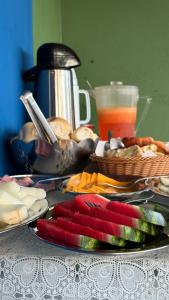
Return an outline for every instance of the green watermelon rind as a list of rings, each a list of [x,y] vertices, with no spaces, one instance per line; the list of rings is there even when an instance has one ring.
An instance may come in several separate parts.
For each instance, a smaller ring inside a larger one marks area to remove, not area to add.
[[[126,240],[121,238],[118,238],[114,236],[107,234],[108,239],[108,243],[110,243],[110,244],[115,246],[124,247],[126,244]]]
[[[159,231],[159,230],[158,226],[155,225],[139,219],[138,220],[136,223],[136,227],[137,229],[142,231],[146,233],[154,236],[158,235]]]
[[[80,248],[88,250],[93,250],[97,248],[99,243],[98,244],[98,240],[95,239],[87,236],[81,235],[80,236]]]
[[[83,214],[81,216],[81,214],[77,216],[75,215],[72,220],[76,223],[82,225],[84,221],[84,223],[85,225],[95,229],[98,230],[105,232],[107,234],[109,234],[115,236],[115,237],[124,239],[130,241],[140,243],[140,242],[144,242],[145,238],[145,233],[139,230],[125,225],[117,224],[118,223],[115,224],[111,222],[93,217]],[[112,228],[112,232],[110,232],[110,223],[112,223],[112,226],[114,225],[119,227],[119,230],[118,234],[115,234]],[[85,217],[87,218],[92,218],[92,224],[90,219],[88,220],[84,219]],[[109,229],[106,228],[106,223],[108,223]],[[79,222],[79,218],[78,221],[76,217],[80,217],[80,221]],[[98,224],[98,220],[99,220],[99,224]],[[81,222],[82,221],[83,219],[83,222]],[[100,224],[101,223],[102,221],[102,224]]]
[[[77,230],[75,233],[71,227],[71,223],[70,225],[69,224],[70,229],[66,228],[65,229],[65,225],[62,221],[62,223],[58,225],[64,230],[66,231],[68,230],[72,230],[72,233],[80,235],[80,246],[81,248],[83,244],[84,249],[89,241],[90,242],[89,238],[90,239],[94,239],[97,240],[95,241],[109,243],[110,240],[112,245],[123,247],[126,245],[126,240],[123,239],[119,237],[113,236],[115,235],[110,235],[104,232],[99,231],[101,234],[102,232],[102,238],[95,239],[94,237],[92,237],[91,232],[88,228],[93,230],[93,231],[97,232],[98,230],[89,227],[84,225],[72,222],[74,227],[75,226],[75,224],[78,228],[82,226],[85,227],[86,232],[82,234],[79,232],[78,234]],[[103,238],[104,235],[104,240]],[[71,222],[70,220],[70,224]]]
[[[124,203],[117,201],[114,202],[108,203],[107,209],[108,208],[112,211],[114,211],[118,213],[127,215],[128,216],[133,218],[140,219],[149,223],[151,223],[155,225],[164,227],[166,224],[165,216],[158,211],[153,210],[155,209],[150,209],[142,206],[138,206],[130,203]]]
[[[145,238],[145,234],[141,231],[130,227],[129,226],[121,225],[123,226],[122,233],[121,237],[125,239],[125,240],[129,240],[135,242],[144,242]]]
[[[142,219],[146,221],[155,225],[163,226],[163,228],[166,224],[165,218],[164,217],[161,213],[157,212],[147,209],[146,209],[142,207],[138,207],[142,215]]]

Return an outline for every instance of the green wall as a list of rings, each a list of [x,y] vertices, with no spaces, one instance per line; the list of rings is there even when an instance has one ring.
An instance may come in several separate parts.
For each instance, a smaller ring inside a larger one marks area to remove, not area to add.
[[[86,87],[86,78],[90,81],[93,86],[108,84],[112,80],[120,80],[127,84],[135,85],[139,86],[140,91],[140,95],[148,95],[152,97],[153,101],[146,119],[142,128],[138,133],[141,135],[149,135],[169,141],[169,0],[158,0],[95,0],[62,0],[62,26],[63,42],[69,45],[76,50],[80,57],[83,65],[78,69],[78,76],[81,87]]]
[[[34,0],[32,1],[33,9],[33,27],[34,49],[34,59],[36,62],[36,53],[37,49],[41,44],[49,42],[61,42],[62,40],[62,36],[61,15],[61,0]]]
[[[140,95],[147,95],[151,96],[153,100],[146,119],[138,135],[151,135],[158,139],[169,140],[169,31],[169,0],[149,0],[79,0],[33,0],[34,40],[34,51],[41,43],[49,41],[62,42],[70,46],[77,52],[83,64],[77,70],[79,82],[81,88],[87,88],[86,79],[90,81],[93,86],[108,84],[113,80],[120,80],[127,84],[139,86],[140,91]],[[92,108],[93,114],[92,121],[96,124],[97,120],[94,100],[92,100]],[[139,115],[143,106],[140,102],[139,111]]]

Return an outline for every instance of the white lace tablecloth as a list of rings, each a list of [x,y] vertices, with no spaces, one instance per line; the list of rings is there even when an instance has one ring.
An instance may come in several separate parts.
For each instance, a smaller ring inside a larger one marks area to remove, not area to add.
[[[169,300],[169,250],[165,250],[147,255],[124,257],[126,256],[107,256],[85,255],[63,250],[39,240],[30,233],[29,229],[26,226],[16,230],[0,236],[0,299],[7,300],[49,300],[132,300]]]

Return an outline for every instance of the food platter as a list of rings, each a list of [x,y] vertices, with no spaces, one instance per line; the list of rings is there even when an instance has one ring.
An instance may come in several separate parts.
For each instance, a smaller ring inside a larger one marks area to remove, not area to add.
[[[48,205],[48,201],[45,199],[41,199],[43,200],[38,200],[41,208],[40,209],[38,212],[34,213],[31,212],[31,210],[27,212],[29,213],[28,218],[27,218],[20,223],[13,225],[5,225],[1,223],[0,226],[0,235],[9,231],[14,230],[22,226],[27,225],[37,219],[45,214],[49,207]]]
[[[150,190],[150,188],[147,181],[145,180],[142,181],[137,183],[136,182],[135,189],[134,187],[133,191],[125,191],[125,189],[122,190],[124,191],[118,190],[120,191],[119,193],[117,189],[117,193],[104,193],[100,194],[102,195],[109,198],[118,197],[131,197],[135,195],[139,195]],[[58,189],[60,192],[64,192],[64,190],[68,181],[68,179],[64,180],[58,185],[57,191]],[[79,194],[78,193],[68,191],[70,192],[65,192],[73,195]]]
[[[0,235],[16,229],[23,226],[27,225],[32,222],[36,220],[40,217],[41,217],[48,211],[49,207],[48,201],[46,199],[43,199],[36,201],[39,208],[38,209],[36,212],[34,211],[30,208],[28,211],[28,217],[21,222],[13,225],[10,225],[3,223],[0,222]],[[26,174],[22,175],[14,175],[9,177],[16,179],[17,180],[23,180],[26,178],[30,178],[32,181],[32,185],[33,185],[42,180],[45,180],[51,176],[47,175],[39,175]]]
[[[107,246],[107,244],[101,248],[93,250],[88,250],[73,246],[68,246],[64,244],[59,242],[55,242],[54,240],[48,238],[44,238],[39,235],[37,228],[36,221],[29,224],[29,228],[32,234],[41,240],[55,247],[70,251],[94,255],[112,256],[129,255],[134,255],[152,252],[153,251],[159,251],[168,247],[169,245],[169,225],[168,227],[169,221],[169,206],[157,203],[150,200],[144,200],[135,201],[131,200],[125,202],[143,206],[160,212],[165,214],[165,218],[168,224],[164,227],[164,231],[160,233],[157,237],[149,237],[144,243],[140,244],[138,243],[128,242],[124,249],[116,246]],[[51,206],[48,211],[43,217],[48,220],[52,219],[52,211],[53,207]]]

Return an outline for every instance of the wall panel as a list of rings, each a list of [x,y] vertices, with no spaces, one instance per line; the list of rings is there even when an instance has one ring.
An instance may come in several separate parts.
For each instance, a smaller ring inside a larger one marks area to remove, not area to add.
[[[16,170],[14,165],[8,154],[6,146],[6,140],[8,136],[16,134],[26,118],[25,110],[19,98],[20,95],[25,87],[21,75],[23,70],[31,66],[33,62],[32,41],[32,0],[19,0],[15,1],[11,0],[6,0],[4,1],[0,1],[0,10],[1,14],[0,21],[0,35],[1,39],[0,54],[0,127],[0,175],[7,173],[14,173]]]
[[[169,71],[169,1],[139,0],[84,0],[62,0],[62,22],[63,42],[71,46],[79,55],[83,64],[77,70],[79,80],[81,87],[86,87],[86,78],[90,81],[92,85],[104,85],[113,80],[119,80],[127,84],[139,86],[141,95],[148,95],[152,97],[153,101],[146,119],[138,135],[152,135],[159,139],[169,140]],[[94,100],[93,103],[93,120],[96,124],[95,109]],[[140,105],[139,115],[144,105]]]

